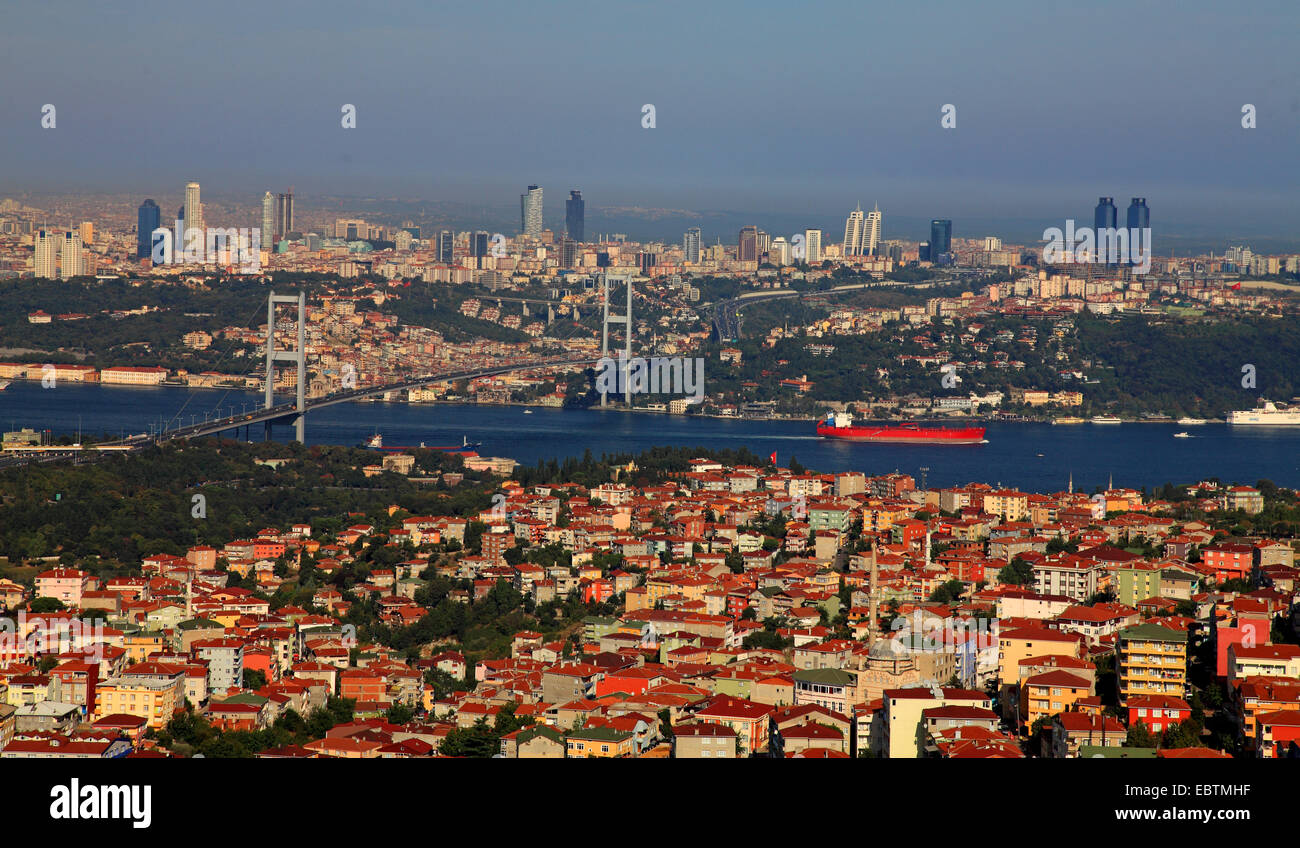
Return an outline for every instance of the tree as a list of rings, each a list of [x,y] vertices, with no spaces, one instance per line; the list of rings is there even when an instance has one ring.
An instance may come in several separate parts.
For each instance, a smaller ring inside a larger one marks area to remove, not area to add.
[[[386,714],[386,721],[391,724],[400,725],[410,722],[414,716],[414,711],[408,706],[404,704],[396,703],[390,706]]]
[[[965,589],[965,584],[959,580],[954,579],[946,582],[937,588],[931,595],[929,600],[932,602],[946,604],[951,602],[960,598]]]
[[[37,597],[29,604],[29,611],[34,614],[64,611],[66,607],[64,603],[56,598],[48,597]]]
[[[1128,747],[1141,748],[1153,748],[1157,747],[1157,739],[1150,731],[1145,722],[1140,721],[1129,728],[1125,744]]]
[[[485,717],[480,717],[471,728],[454,728],[450,731],[439,747],[439,753],[444,756],[474,758],[489,758],[500,752],[499,738],[491,726],[489,726]]]
[[[263,688],[267,683],[266,673],[259,669],[249,669],[245,668],[243,674],[243,679],[244,687],[254,691]]]
[[[1001,584],[1025,585],[1033,582],[1033,570],[1029,563],[1017,555],[1008,564],[999,571],[998,579]]]

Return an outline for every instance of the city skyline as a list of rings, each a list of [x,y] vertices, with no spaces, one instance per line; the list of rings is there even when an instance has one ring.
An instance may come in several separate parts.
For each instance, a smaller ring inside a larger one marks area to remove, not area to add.
[[[435,87],[436,95],[385,94],[382,81],[415,73],[446,77],[482,55],[488,33],[447,39],[469,10],[402,9],[403,26],[318,23],[315,43],[300,35],[296,16],[277,10],[259,16],[259,29],[227,57],[209,43],[176,62],[172,33],[200,23],[191,10],[169,8],[106,44],[99,9],[59,22],[60,40],[25,43],[13,35],[53,24],[55,13],[40,8],[17,10],[1,43],[12,64],[11,84],[0,95],[0,115],[11,130],[4,194],[32,190],[121,190],[189,180],[260,195],[267,185],[295,184],[306,194],[409,194],[465,203],[517,193],[521,184],[577,185],[609,205],[746,211],[785,208],[802,215],[839,206],[861,192],[902,216],[970,218],[988,215],[1056,217],[1061,199],[1108,193],[1162,198],[1165,225],[1194,227],[1230,219],[1241,233],[1290,234],[1300,215],[1292,192],[1298,166],[1290,152],[1300,127],[1294,82],[1300,72],[1285,40],[1294,22],[1285,4],[1259,5],[1243,19],[1203,2],[1183,5],[1178,16],[1124,7],[1126,26],[1116,32],[1104,15],[1069,14],[1070,39],[1059,39],[1062,23],[1020,15],[1023,35],[992,69],[984,45],[1007,40],[996,17],[950,3],[937,10],[950,25],[932,30],[918,9],[869,13],[848,4],[824,3],[809,12],[838,22],[812,49],[795,45],[804,76],[830,79],[826,87],[800,87],[756,58],[793,46],[728,3],[699,17],[728,23],[727,36],[671,29],[672,14],[631,13],[632,45],[604,45],[590,59],[606,66],[601,75],[581,77],[589,105],[582,121],[565,120],[558,101],[577,65],[531,37],[542,12],[518,9],[493,21],[494,62],[465,87]],[[358,92],[327,94],[299,69],[324,46],[338,45],[337,76],[372,83]],[[173,67],[170,84],[135,102],[110,95],[109,81],[131,75],[149,87],[154,64]],[[844,67],[899,79],[845,110]],[[931,44],[923,55],[885,37],[864,53],[856,48],[863,31],[926,30]],[[727,68],[749,68],[744,85],[781,105],[774,123],[765,110],[737,110],[739,78]],[[275,99],[262,93],[267,55],[299,96]],[[573,24],[593,34],[611,34],[609,21],[574,2]],[[679,45],[680,69],[663,74],[658,40]],[[1153,39],[1185,48],[1165,54],[1158,74],[1150,71]],[[103,69],[89,78],[51,69],[85,61]],[[506,96],[520,67],[529,67],[530,90]],[[57,128],[41,128],[39,106],[58,106]],[[356,129],[340,127],[340,106],[356,106]],[[1069,85],[1072,67],[1092,69],[1088,86]],[[1241,126],[1245,103],[1259,112],[1255,129]],[[654,129],[640,126],[644,104],[657,108]],[[956,127],[940,126],[944,105],[955,106]],[[925,55],[945,55],[944,72],[926,65]],[[1063,85],[1072,91],[1069,109],[1059,106]],[[1234,62],[1203,61],[1210,49]],[[154,60],[133,71],[138,54]],[[860,155],[868,137],[873,155]]]

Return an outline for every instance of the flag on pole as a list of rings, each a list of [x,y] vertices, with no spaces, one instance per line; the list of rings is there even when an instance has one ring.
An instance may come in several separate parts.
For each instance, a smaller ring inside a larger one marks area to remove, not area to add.
[[[777,461],[777,455],[776,451],[773,451],[770,456],[770,461],[775,465]]]

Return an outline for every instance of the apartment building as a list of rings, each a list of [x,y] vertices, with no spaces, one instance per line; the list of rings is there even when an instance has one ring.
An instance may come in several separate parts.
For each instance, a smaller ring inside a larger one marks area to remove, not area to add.
[[[1164,695],[1183,698],[1186,689],[1187,633],[1148,623],[1125,629],[1119,633],[1117,648],[1117,665],[1121,704],[1127,705],[1131,697],[1146,695]]]

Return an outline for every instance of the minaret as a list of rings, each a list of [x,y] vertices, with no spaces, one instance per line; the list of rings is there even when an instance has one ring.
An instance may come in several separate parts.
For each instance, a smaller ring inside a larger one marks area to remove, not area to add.
[[[1069,475],[1068,489],[1068,493],[1072,495],[1073,491],[1072,470]]]

